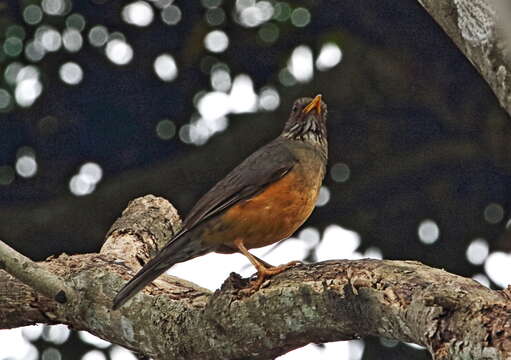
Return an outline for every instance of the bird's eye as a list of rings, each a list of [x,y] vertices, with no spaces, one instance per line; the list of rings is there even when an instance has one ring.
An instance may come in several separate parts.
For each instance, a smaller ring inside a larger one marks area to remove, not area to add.
[[[294,105],[292,109],[293,112],[297,112],[298,110],[298,106],[296,105]]]

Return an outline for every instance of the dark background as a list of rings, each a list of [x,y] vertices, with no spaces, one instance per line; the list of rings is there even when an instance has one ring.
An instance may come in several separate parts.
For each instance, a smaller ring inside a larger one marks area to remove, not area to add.
[[[84,46],[74,54],[63,50],[48,54],[35,65],[40,69],[43,93],[28,109],[14,105],[0,113],[0,165],[14,168],[20,147],[29,145],[34,151],[38,166],[36,175],[27,179],[18,175],[8,184],[0,185],[0,239],[36,260],[54,254],[98,251],[106,231],[131,198],[151,193],[168,198],[183,215],[204,192],[257,147],[279,134],[294,98],[322,93],[329,107],[329,166],[344,162],[351,171],[347,182],[337,182],[328,174],[324,182],[332,194],[329,202],[316,210],[306,224],[321,230],[334,223],[359,233],[362,240],[360,251],[376,246],[387,259],[413,259],[464,276],[484,273],[483,265],[472,265],[465,256],[467,246],[476,238],[485,238],[492,252],[511,249],[505,233],[509,206],[511,163],[510,120],[478,73],[416,1],[296,1],[288,4],[293,9],[301,6],[311,11],[311,22],[305,27],[295,27],[290,20],[269,20],[280,29],[280,36],[273,44],[262,41],[257,28],[245,28],[234,20],[235,1],[177,1],[183,15],[181,21],[172,27],[162,22],[154,3],[155,20],[143,29],[123,22],[121,14],[125,1],[69,1],[69,11],[63,16],[45,16],[38,26],[26,25],[21,15],[24,7],[39,1],[10,1],[0,4],[0,41],[5,42],[8,27],[17,23],[25,29],[28,40],[40,24],[49,24],[63,31],[66,17],[75,12],[85,17]],[[256,91],[270,84],[280,93],[280,105],[275,111],[228,115],[229,125],[225,131],[214,135],[202,146],[184,144],[177,135],[168,141],[156,137],[156,125],[164,118],[172,119],[178,131],[198,112],[192,99],[200,91],[211,91],[208,68],[216,62],[226,63],[233,77],[243,72],[251,77]],[[327,72],[315,71],[312,81],[289,86],[280,84],[279,75],[296,45],[309,45],[316,56],[326,41],[336,42],[344,53],[341,63]],[[109,61],[102,49],[91,46],[86,35],[95,24],[123,33],[136,54],[128,65],[118,66]],[[92,194],[78,197],[69,192],[69,181],[83,163],[91,161],[100,164],[104,176]],[[426,353],[402,344],[388,348],[378,339],[367,339],[363,359],[427,359]],[[153,73],[153,60],[163,52],[173,54],[179,69],[177,80],[163,82]],[[223,29],[230,39],[227,51],[215,55],[204,48],[203,37],[214,28]],[[60,64],[69,61],[77,62],[83,69],[84,79],[77,87],[64,84],[58,76]],[[433,219],[440,230],[439,240],[429,245],[419,241],[418,226],[425,219]],[[206,7],[212,4],[224,10],[226,20],[214,27],[205,20]],[[76,359],[91,348],[73,336],[61,346],[64,355],[70,346]],[[0,71],[14,61],[30,64],[23,54],[13,57],[0,51]],[[492,202],[502,211],[493,222],[485,220],[484,211]],[[0,87],[13,93],[15,89],[0,77]],[[40,338],[35,344],[41,350],[50,345]]]

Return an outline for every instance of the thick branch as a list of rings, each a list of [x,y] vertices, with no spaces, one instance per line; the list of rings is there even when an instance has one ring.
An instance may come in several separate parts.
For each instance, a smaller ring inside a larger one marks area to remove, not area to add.
[[[488,289],[473,281],[414,262],[365,260],[353,261],[335,261],[296,267],[273,278],[256,293],[248,297],[239,291],[247,282],[234,275],[214,294],[193,284],[168,276],[163,276],[118,311],[111,311],[111,300],[122,284],[175,229],[173,225],[178,223],[174,210],[165,200],[149,196],[132,202],[114,226],[100,254],[61,256],[46,262],[47,268],[72,283],[80,294],[76,303],[63,305],[42,297],[38,298],[28,287],[14,280],[4,272],[0,272],[0,294],[9,294],[4,284],[9,283],[11,295],[0,296],[0,327],[15,327],[39,321],[67,323],[78,329],[85,329],[103,338],[158,359],[198,358],[202,359],[271,358],[308,343],[351,339],[371,335],[381,336],[425,345],[437,359],[485,358],[498,359],[511,355],[511,305],[505,293]],[[13,316],[25,304],[39,311]],[[135,252],[128,250],[130,241]]]
[[[445,1],[429,0],[417,0],[438,23],[464,54],[470,60],[490,86],[497,97],[502,107],[511,115],[511,59],[509,55],[510,42],[509,23],[509,6],[505,1],[497,0],[449,0]]]

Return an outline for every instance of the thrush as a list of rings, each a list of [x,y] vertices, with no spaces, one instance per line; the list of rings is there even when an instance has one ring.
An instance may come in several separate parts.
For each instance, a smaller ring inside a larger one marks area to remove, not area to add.
[[[144,265],[132,279],[127,282],[114,299],[113,309],[117,309],[143,288],[175,264],[212,252],[223,253],[233,253],[238,252],[246,256],[257,270],[257,278],[251,286],[256,291],[266,278],[279,273],[292,266],[296,262],[274,267],[250,253],[249,249],[261,247],[272,244],[289,237],[303,224],[313,211],[325,172],[327,157],[327,133],[326,126],[327,108],[320,95],[313,98],[301,98],[295,101],[289,117],[280,136],[253,153],[215,185],[197,202],[183,222],[183,227],[161,250],[157,255]]]

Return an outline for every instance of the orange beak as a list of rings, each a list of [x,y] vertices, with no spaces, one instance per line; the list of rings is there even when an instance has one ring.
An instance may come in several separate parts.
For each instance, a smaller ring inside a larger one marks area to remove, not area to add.
[[[321,95],[317,95],[304,109],[303,111],[307,114],[308,113],[315,108],[317,109],[317,113],[320,114],[321,114],[321,101],[322,97]]]

